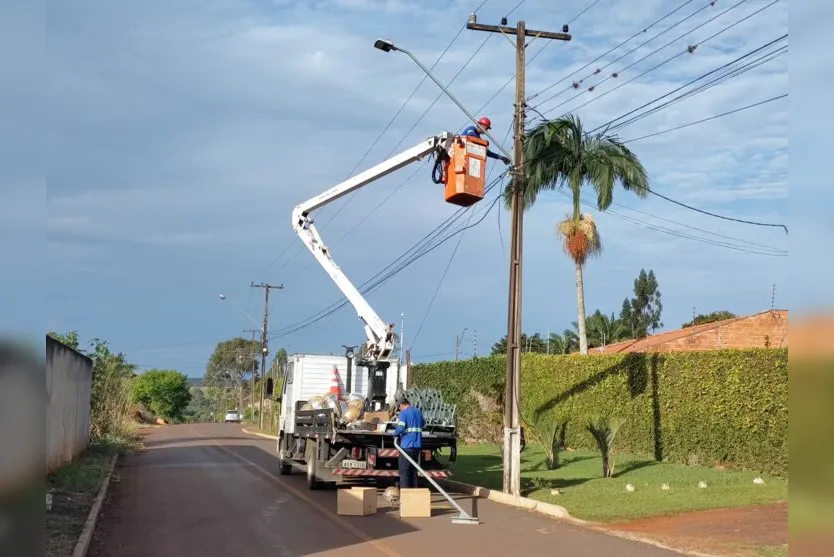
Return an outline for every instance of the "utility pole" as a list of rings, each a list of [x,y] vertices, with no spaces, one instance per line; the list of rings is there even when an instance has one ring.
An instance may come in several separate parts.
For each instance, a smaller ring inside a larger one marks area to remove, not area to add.
[[[253,414],[255,407],[255,376],[254,365],[250,375],[250,390],[251,408]],[[243,332],[246,333],[251,333],[252,337],[251,340],[253,345],[255,340],[255,334],[260,331],[253,329],[249,329],[244,329]],[[253,364],[254,358],[252,358],[253,354],[249,353],[246,355],[249,365]],[[252,416],[254,419],[254,414]]]
[[[261,365],[261,373],[262,377],[259,392],[260,398],[258,416],[259,429],[263,429],[263,415],[264,397],[266,377],[266,364],[268,353],[268,324],[269,294],[271,289],[283,289],[283,285],[274,285],[267,283],[257,283],[252,282],[249,287],[258,288],[264,288],[265,295],[264,304],[264,314],[262,330]]]
[[[514,118],[515,131],[514,137],[513,200],[511,212],[511,235],[507,346],[507,370],[505,386],[503,492],[520,497],[520,417],[518,405],[520,388],[522,299],[522,257],[524,192],[526,174],[524,170],[525,96],[525,56],[528,37],[567,41],[571,39],[568,26],[564,25],[561,33],[528,30],[524,21],[518,21],[516,27],[506,27],[506,18],[502,19],[502,25],[478,25],[476,15],[472,13],[467,24],[468,29],[516,36],[516,86]]]

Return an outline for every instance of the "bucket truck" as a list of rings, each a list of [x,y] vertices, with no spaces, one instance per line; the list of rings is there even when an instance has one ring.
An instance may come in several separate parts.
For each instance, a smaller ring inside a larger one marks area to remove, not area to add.
[[[306,467],[308,488],[315,489],[324,482],[344,482],[356,479],[384,480],[398,477],[398,454],[392,433],[395,428],[393,401],[403,392],[423,413],[426,420],[420,464],[432,478],[449,478],[456,454],[455,406],[443,402],[440,392],[429,389],[403,389],[397,367],[397,381],[390,381],[389,374],[394,338],[394,324],[383,321],[332,258],[315,225],[312,212],[393,172],[427,156],[436,157],[431,179],[436,183],[444,185],[446,202],[468,207],[483,198],[486,164],[486,141],[476,137],[458,136],[444,131],[296,206],[292,212],[292,227],[304,244],[355,309],[364,326],[365,340],[355,360],[356,385],[346,385],[347,398],[336,395],[316,396],[329,383],[328,368],[311,364],[318,359],[308,356],[295,358],[286,369],[282,393],[274,398],[281,403],[277,448],[281,474],[289,474],[294,466]],[[442,449],[449,449],[448,458],[441,459]],[[358,387],[364,392],[351,392]]]

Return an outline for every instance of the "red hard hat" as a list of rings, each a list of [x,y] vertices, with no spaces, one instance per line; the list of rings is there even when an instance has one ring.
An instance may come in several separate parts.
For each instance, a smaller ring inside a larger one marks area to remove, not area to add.
[[[478,120],[478,124],[479,124],[485,128],[491,128],[491,120],[487,117],[482,117]]]

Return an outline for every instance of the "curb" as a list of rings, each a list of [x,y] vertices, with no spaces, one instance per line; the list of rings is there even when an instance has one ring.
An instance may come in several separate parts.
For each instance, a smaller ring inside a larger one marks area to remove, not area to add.
[[[555,518],[572,522],[579,525],[590,525],[588,522],[572,517],[564,507],[557,505],[538,501],[524,497],[517,497],[482,487],[464,483],[453,480],[441,480],[440,483],[457,492],[485,499],[506,505],[533,511]]]
[[[111,479],[113,475],[119,456],[117,452],[113,457],[110,467],[83,527],[71,557],[84,557],[87,555],[104,501],[106,497]]]
[[[258,432],[250,431],[246,428],[245,427],[241,429],[244,433],[261,437],[270,439],[277,440],[277,436],[274,436]]]

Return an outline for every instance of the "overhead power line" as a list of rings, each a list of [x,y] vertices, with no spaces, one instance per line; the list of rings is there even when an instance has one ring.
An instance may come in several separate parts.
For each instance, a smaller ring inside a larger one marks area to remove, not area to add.
[[[570,112],[574,112],[588,105],[652,72],[684,55],[694,53],[697,48],[758,14],[779,2],[781,0],[774,0],[767,5],[723,28],[706,38],[686,48],[621,84],[604,92],[572,109]],[[675,42],[688,35],[739,6],[748,0],[739,0],[741,1],[715,16],[704,22],[670,42],[642,58],[633,64],[626,67],[629,68]],[[577,98],[585,93],[584,91],[548,110],[544,114],[550,113],[561,106]],[[619,71],[589,88],[589,92],[615,75],[619,76]]]
[[[688,0],[679,6],[640,30],[599,56],[536,93],[527,98],[529,102],[562,83],[566,80],[623,46],[663,21],[695,0]],[[637,49],[684,22],[687,18],[679,21],[658,34],[647,40],[625,54],[603,66],[600,70],[604,69],[614,63],[629,55]],[[570,84],[568,87],[542,101],[536,107],[546,103],[574,87]],[[595,72],[577,82],[582,83],[585,79],[599,73]],[[688,17],[698,13],[710,5],[708,4]]]
[[[757,255],[782,257],[788,255],[787,251],[712,232],[653,215],[616,203],[621,207],[688,228],[701,231],[711,235],[731,240],[732,242],[702,237],[658,225],[620,213],[611,209],[606,210],[603,214],[610,214],[622,220],[659,232],[684,239],[687,239],[714,246]],[[584,199],[580,199],[582,204],[593,209],[597,209],[596,205]],[[567,198],[572,199],[571,194],[561,190],[557,191]]]
[[[788,47],[781,47],[775,51],[765,52],[769,48],[786,39],[788,35],[784,34],[720,66],[702,74],[687,82],[637,107],[626,112],[602,125],[598,126],[591,131],[592,133],[604,129],[608,132],[618,129],[635,122],[649,115],[660,111],[675,103],[705,91],[731,78],[736,77],[772,60],[785,52]],[[713,79],[644,112],[625,120],[625,118],[710,76],[714,76]],[[758,57],[747,61],[738,67],[734,65],[763,52],[765,53]]]
[[[462,215],[474,208],[470,207],[460,209],[426,235],[408,250],[386,266],[378,273],[360,285],[359,289],[363,294],[367,294],[386,282],[391,278],[456,235],[480,223],[495,204],[495,201],[474,224],[461,227],[440,238],[444,231],[448,230],[455,221],[460,219]],[[341,299],[307,318],[276,332],[273,336],[286,336],[315,324],[329,317],[349,303],[347,300]],[[500,177],[494,180],[485,189],[485,193],[491,191],[499,181]],[[501,198],[499,194],[496,200]]]
[[[629,139],[623,141],[626,143],[630,143],[665,134],[710,121],[724,117],[746,110],[766,104],[774,101],[788,97],[788,94],[784,94],[767,99],[741,107],[715,115],[690,122],[649,134]]]
[[[771,227],[782,228],[788,235],[788,228],[786,225],[777,223],[767,223],[730,217],[714,213],[700,209],[679,201],[670,198],[651,189],[648,189],[648,192],[654,195],[672,203],[696,212],[719,219],[757,226],[766,227]]]

